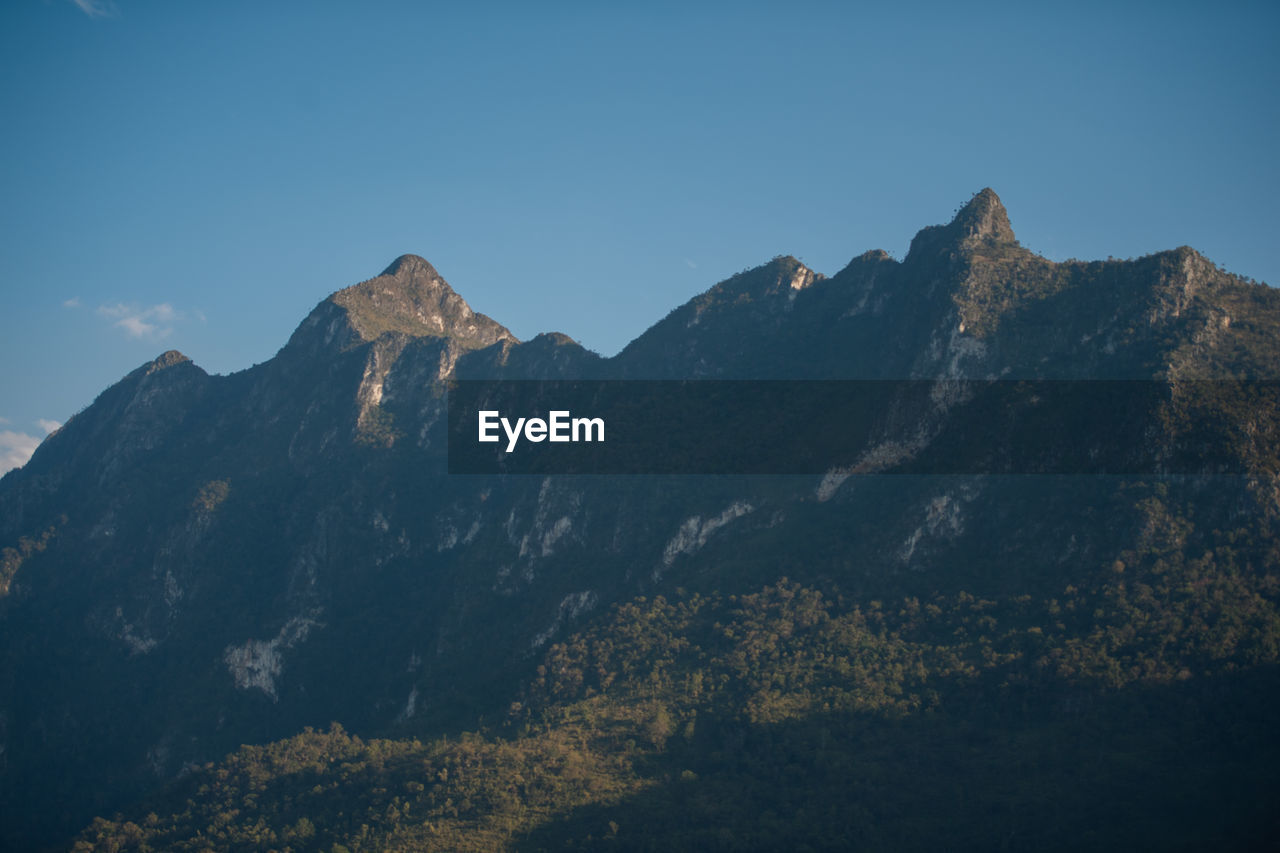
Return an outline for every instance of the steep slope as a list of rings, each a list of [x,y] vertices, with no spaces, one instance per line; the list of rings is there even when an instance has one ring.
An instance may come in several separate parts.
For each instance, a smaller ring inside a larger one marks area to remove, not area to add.
[[[1010,609],[1028,595],[1041,622],[1070,587],[1091,590],[1078,606],[1103,615],[1053,629],[1044,651],[1166,680],[1186,666],[1207,674],[1271,663],[1278,489],[1274,425],[1262,420],[1238,448],[1251,478],[998,478],[966,477],[476,478],[445,475],[445,382],[451,378],[881,378],[940,377],[1157,378],[1169,383],[1203,377],[1276,377],[1280,300],[1272,290],[1230,277],[1187,248],[1130,262],[1051,263],[1018,246],[999,198],[984,189],[947,225],[921,230],[902,262],[870,251],[827,279],[784,257],[725,281],[673,312],[612,359],[602,359],[560,334],[519,342],[498,323],[471,311],[424,259],[404,255],[379,276],[323,300],[273,360],[232,376],[208,376],[174,352],[130,374],[43,444],[29,464],[0,480],[0,545],[5,546],[0,649],[0,842],[21,848],[70,831],[245,743],[262,743],[336,721],[355,732],[432,736],[504,718],[552,646],[636,596],[757,593],[784,575],[867,608],[871,602],[990,600]],[[1165,659],[1123,635],[1125,620],[1158,618],[1186,625],[1238,625],[1215,653],[1174,630]],[[1191,426],[1238,422],[1230,399],[1149,412],[1153,425],[1176,414]],[[1127,599],[1102,608],[1117,565],[1157,602],[1135,617]],[[1194,589],[1230,590],[1226,599],[1190,597],[1201,610],[1182,611],[1169,568]],[[1013,655],[1033,625],[1015,616],[1016,635],[991,655]],[[567,709],[584,697],[554,692],[542,704]]]

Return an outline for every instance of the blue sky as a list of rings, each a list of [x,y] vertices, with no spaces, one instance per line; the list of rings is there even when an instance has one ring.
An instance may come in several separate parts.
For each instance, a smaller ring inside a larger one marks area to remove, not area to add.
[[[334,290],[371,276],[405,251],[426,256],[468,301],[524,338],[555,329],[610,355],[678,304],[743,268],[789,253],[828,275],[870,247],[901,257],[917,228],[947,220],[977,189],[990,185],[1003,197],[1022,243],[1054,259],[1135,256],[1188,243],[1232,272],[1280,284],[1277,139],[1280,128],[1280,9],[1273,3],[986,4],[790,3],[593,3],[193,2],[169,0],[12,0],[0,13],[0,468],[19,463],[50,428],[84,407],[106,386],[166,349],[179,348],[212,373],[236,371],[271,357],[313,305]]]

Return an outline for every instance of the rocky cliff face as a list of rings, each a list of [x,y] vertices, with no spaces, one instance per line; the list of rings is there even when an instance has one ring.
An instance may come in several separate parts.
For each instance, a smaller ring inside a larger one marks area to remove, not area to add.
[[[275,359],[238,374],[211,377],[174,351],[124,377],[43,444],[27,466],[0,480],[0,545],[6,546],[0,607],[0,766],[4,839],[19,846],[66,831],[232,748],[339,721],[357,731],[441,732],[503,709],[540,649],[618,599],[682,587],[732,590],[788,574],[868,595],[951,587],[1050,588],[1078,566],[1104,564],[1147,534],[1133,495],[1158,484],[1039,479],[822,477],[764,478],[452,478],[445,475],[444,391],[449,378],[1153,378],[1276,377],[1280,295],[1231,277],[1188,248],[1130,261],[1052,263],[1020,247],[996,193],[984,189],[949,224],[921,230],[903,261],[867,251],[829,279],[783,257],[724,281],[674,311],[612,359],[603,359],[560,334],[520,342],[493,319],[473,312],[424,259],[403,255],[378,277],[336,293],[316,306]],[[1273,527],[1278,504],[1271,439],[1254,448],[1249,482],[1163,484],[1207,520],[1248,518]],[[920,440],[904,429],[865,470],[883,470]]]

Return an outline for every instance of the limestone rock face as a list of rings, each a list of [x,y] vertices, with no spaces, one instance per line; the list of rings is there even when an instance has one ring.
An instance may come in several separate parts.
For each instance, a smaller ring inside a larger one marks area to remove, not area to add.
[[[414,337],[428,336],[449,337],[468,349],[482,348],[501,340],[519,342],[508,330],[485,315],[473,312],[467,303],[453,290],[427,261],[415,255],[402,255],[377,277],[339,291],[328,299],[345,310],[350,323],[362,340],[371,341],[387,331],[398,331]]]
[[[1010,243],[1016,240],[1006,209],[997,195],[991,188],[984,188],[956,215],[951,227],[959,231],[964,241],[989,241],[999,243]]]
[[[394,332],[410,337],[445,337],[462,349],[479,349],[501,341],[518,343],[517,339],[504,327],[485,315],[473,311],[426,260],[415,255],[402,255],[378,276],[335,292],[316,307],[295,332],[286,348],[309,358],[327,350],[343,350],[376,340],[385,333]]]

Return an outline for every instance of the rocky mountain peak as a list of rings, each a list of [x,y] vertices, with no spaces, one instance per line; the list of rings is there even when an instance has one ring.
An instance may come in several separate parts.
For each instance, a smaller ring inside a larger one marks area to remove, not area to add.
[[[772,296],[787,295],[807,287],[821,277],[794,256],[786,255],[776,257],[764,265],[748,270],[714,286],[705,294],[721,301],[725,299],[735,300],[743,296],[762,299]]]
[[[403,254],[395,259],[380,275],[385,276],[408,278],[419,276],[431,279],[437,279],[442,280],[438,272],[426,259],[414,254]]]
[[[981,190],[960,210],[951,223],[951,227],[960,233],[965,240],[980,240],[989,239],[999,242],[1012,242],[1016,239],[1006,210],[997,194],[989,187]]]
[[[907,256],[918,258],[940,252],[954,252],[974,249],[982,245],[1004,246],[1016,244],[1016,238],[1006,210],[998,195],[990,188],[984,188],[959,210],[950,223],[923,228],[913,239]]]
[[[486,346],[505,338],[515,340],[510,332],[487,316],[473,312],[465,300],[454,291],[429,262],[420,257],[406,254],[399,257],[377,277],[339,291],[330,297],[331,301],[344,309],[353,328],[364,341],[373,340],[388,331],[400,332],[414,337],[431,336],[456,338],[470,346]]]
[[[301,352],[348,348],[376,340],[389,332],[415,337],[447,338],[468,350],[486,347],[502,340],[519,342],[510,331],[486,315],[474,311],[450,286],[430,263],[420,256],[407,254],[398,257],[377,276],[336,292],[317,306],[295,332],[288,348]]]
[[[153,373],[157,371],[190,361],[189,357],[177,350],[168,350],[146,365],[145,370],[147,374]]]

